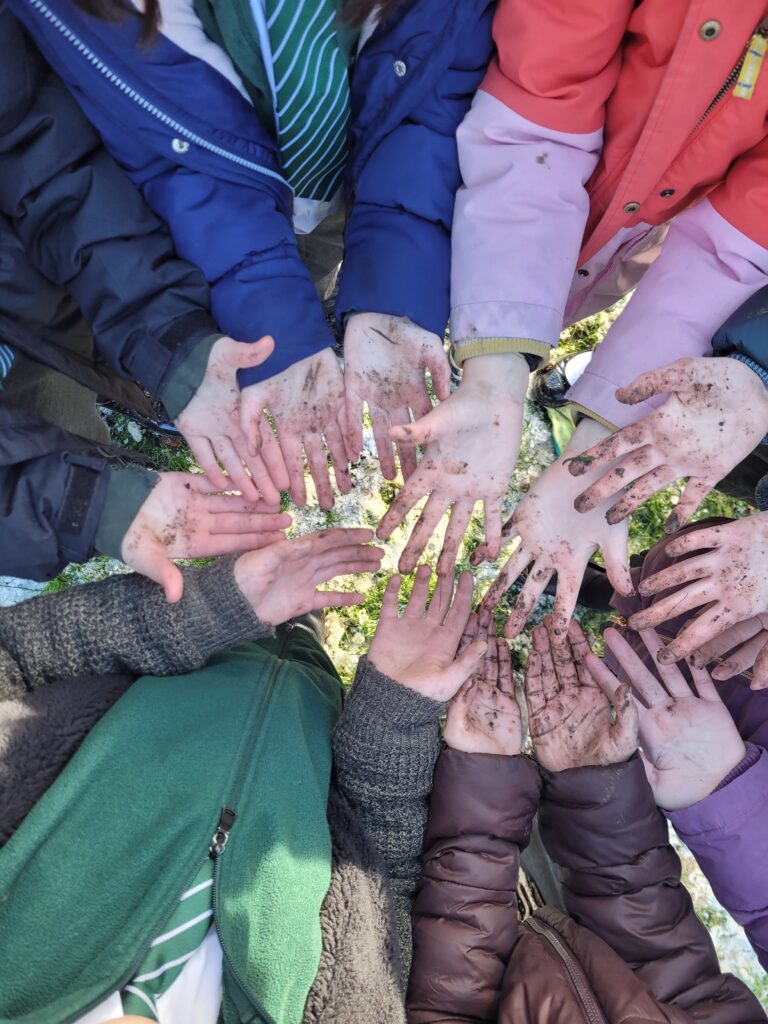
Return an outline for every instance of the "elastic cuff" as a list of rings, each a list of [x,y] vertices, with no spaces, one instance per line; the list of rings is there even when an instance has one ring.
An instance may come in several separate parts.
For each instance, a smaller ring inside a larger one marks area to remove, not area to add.
[[[122,560],[122,542],[139,510],[159,480],[159,474],[153,471],[134,466],[113,469],[95,538],[95,547],[98,552]]]
[[[752,743],[746,743],[746,753],[742,760],[737,764],[719,784],[713,792],[718,792],[745,773],[745,772],[759,761],[762,753],[761,749]]]
[[[451,357],[456,365],[461,367],[466,359],[476,356],[502,354],[516,354],[526,357],[531,356],[531,360],[527,360],[531,369],[535,369],[547,362],[551,350],[550,346],[543,342],[528,338],[506,337],[487,337],[465,340],[458,340],[451,345]]]
[[[573,414],[575,424],[577,427],[581,419],[585,417],[593,420],[601,424],[611,431],[616,431],[618,427],[603,417],[578,403],[573,402],[569,404]]]
[[[239,555],[234,554],[214,560],[212,565],[199,569],[184,569],[185,587],[183,601],[187,602],[188,614],[194,625],[195,642],[200,644],[201,650],[213,653],[230,648],[242,643],[265,639],[274,635],[274,628],[258,618],[238,586],[234,572],[234,566]],[[196,605],[199,598],[201,605]]]
[[[224,334],[216,333],[207,336],[196,345],[189,354],[175,369],[171,374],[161,393],[160,397],[170,418],[175,420],[195,395],[203,379],[212,347]]]

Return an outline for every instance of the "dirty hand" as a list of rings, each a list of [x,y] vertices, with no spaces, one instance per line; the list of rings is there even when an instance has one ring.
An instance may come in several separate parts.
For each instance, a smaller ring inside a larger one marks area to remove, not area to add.
[[[238,369],[258,366],[268,359],[275,347],[271,336],[254,343],[244,343],[221,337],[212,347],[204,376],[194,396],[175,420],[175,425],[184,436],[201,468],[217,490],[239,490],[244,498],[254,501],[260,498],[272,504],[279,503],[281,490],[287,489],[287,475],[275,438],[257,454],[250,450],[241,422],[241,394],[236,377]]]
[[[637,715],[627,686],[606,686],[603,677],[594,671],[595,660],[581,627],[574,620],[570,624],[566,638],[554,640],[551,630],[552,622],[547,620],[545,625],[533,629],[533,647],[526,667],[525,688],[529,714],[529,728],[536,758],[546,770],[557,772],[578,767],[615,764],[628,760],[637,748]],[[612,721],[611,702],[616,713]]]
[[[247,501],[239,496],[212,493],[213,487],[206,477],[180,472],[164,472],[138,512],[121,543],[121,560],[143,575],[162,585],[169,603],[176,603],[183,595],[183,575],[170,559],[210,557],[261,548],[282,539],[282,533],[292,522],[291,515],[279,514],[279,506]]]
[[[737,623],[706,643],[691,655],[691,662],[698,666],[706,666],[713,661],[718,662],[711,672],[713,679],[721,681],[751,672],[752,678],[750,689],[757,690],[768,688],[768,614],[761,614]]]
[[[427,602],[431,571],[430,566],[422,565],[417,571],[412,591],[402,616],[398,615],[398,597],[401,581],[397,574],[390,579],[383,598],[379,622],[367,657],[379,671],[406,687],[434,700],[447,701],[452,697],[473,671],[488,646],[484,640],[475,640],[457,655],[457,650],[471,610],[473,583],[470,572],[461,573],[454,597],[452,577],[439,580],[428,607]]]
[[[514,756],[522,752],[522,724],[520,710],[516,700],[508,643],[502,638],[488,636],[486,654],[479,662],[473,674],[453,699],[448,710],[444,733],[445,742],[449,747],[468,753],[481,753]]]
[[[290,619],[314,610],[362,603],[365,595],[355,592],[318,591],[317,587],[337,577],[353,574],[378,572],[383,554],[383,550],[367,543],[374,538],[370,529],[337,528],[324,530],[289,540],[283,540],[264,549],[241,556],[235,563],[235,580],[257,617],[267,624],[275,626]]]
[[[388,434],[390,427],[411,423],[411,414],[417,419],[426,415],[433,409],[424,374],[429,372],[435,394],[441,402],[450,396],[450,368],[442,339],[402,317],[370,313],[353,315],[347,322],[344,337],[344,373],[347,425],[347,450],[359,453],[363,446],[363,403],[367,404],[382,473],[385,478],[392,479],[397,475],[392,446]],[[416,452],[412,446],[397,446],[404,479],[416,470]]]
[[[677,666],[664,666],[658,663],[658,653],[662,643],[656,632],[648,631],[641,634],[646,647],[656,662],[661,682],[646,666],[618,630],[608,629],[604,635],[606,643],[629,680],[636,698],[643,762],[657,805],[668,811],[680,810],[708,796],[745,756],[746,748],[706,669],[689,666],[696,691],[692,690]],[[608,693],[620,687],[619,681],[599,659],[592,656],[587,658],[588,667]]]
[[[583,453],[582,458],[571,463],[569,469],[574,476],[582,476],[588,471],[607,470],[579,496],[577,508],[584,513],[607,501],[612,501],[605,518],[613,524],[627,517],[655,493],[684,476],[689,480],[665,527],[672,533],[688,520],[708,492],[758,445],[768,430],[768,390],[752,369],[732,358],[688,358],[639,376],[632,384],[616,391],[617,400],[630,405],[667,393],[667,400],[657,409]]]
[[[521,541],[482,600],[483,607],[492,609],[528,566],[532,565],[504,630],[506,636],[513,637],[520,633],[553,574],[557,572],[557,590],[553,613],[553,635],[565,637],[577,600],[579,588],[590,557],[599,547],[602,551],[609,580],[619,593],[627,595],[633,592],[628,563],[627,545],[628,531],[626,522],[611,526],[606,522],[604,506],[599,506],[586,516],[579,515],[572,506],[578,487],[568,471],[569,460],[606,429],[594,421],[585,419],[579,424],[562,456],[542,473],[522,499],[502,531],[505,537],[517,536]],[[479,550],[472,555],[472,564],[478,564]]]
[[[391,428],[389,437],[401,446],[425,445],[424,454],[415,471],[407,480],[380,522],[377,534],[386,540],[425,494],[428,499],[401,555],[399,567],[404,574],[412,571],[443,516],[451,508],[451,514],[437,568],[439,576],[452,574],[459,548],[478,500],[484,503],[485,544],[481,548],[489,559],[497,558],[501,539],[501,506],[517,459],[522,433],[523,410],[529,372],[525,360],[516,355],[474,357],[466,362],[462,382],[449,398],[416,423]]]
[[[673,593],[656,601],[649,607],[632,615],[629,621],[634,630],[648,629],[697,608],[703,608],[698,616],[689,620],[674,640],[660,650],[659,660],[667,665],[688,656],[732,626],[768,611],[768,513],[759,513],[728,523],[689,531],[671,539],[664,548],[668,555],[675,557],[694,552],[698,553],[658,572],[641,582],[638,589],[643,596],[655,595],[672,587],[680,588]],[[694,657],[696,664],[706,664],[705,660]]]
[[[336,355],[329,347],[316,354],[300,361],[273,377],[247,387],[242,392],[241,406],[243,429],[253,452],[263,451],[266,461],[268,451],[275,445],[275,439],[264,411],[268,410],[275,421],[279,440],[279,450],[285,465],[292,498],[296,506],[303,507],[307,500],[304,473],[303,447],[320,506],[325,509],[333,508],[334,498],[323,440],[333,463],[336,484],[342,493],[347,493],[351,487],[344,436],[346,422],[342,373]]]

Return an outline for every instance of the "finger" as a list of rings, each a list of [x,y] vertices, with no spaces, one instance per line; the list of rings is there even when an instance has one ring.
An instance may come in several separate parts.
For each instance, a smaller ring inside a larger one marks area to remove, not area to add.
[[[648,669],[634,650],[622,635],[616,629],[610,628],[605,631],[604,636],[605,643],[614,656],[626,675],[634,692],[640,696],[647,707],[652,707],[668,701],[668,695],[661,683]],[[590,661],[590,671],[592,671],[592,662]],[[599,679],[595,676],[596,680],[599,686]]]
[[[205,534],[196,538],[187,545],[183,553],[179,553],[178,557],[193,558],[200,558],[219,557],[235,553],[241,553],[262,548],[286,539],[281,531],[268,533],[242,533],[217,535]]]
[[[275,485],[262,457],[249,455],[244,449],[244,441],[240,440],[243,447],[238,447],[237,443],[233,442],[238,455],[245,464],[257,490],[265,501],[279,506],[280,498],[280,492]]]
[[[665,529],[667,533],[673,533],[680,529],[696,511],[699,506],[718,481],[711,482],[695,477],[690,477],[677,504],[665,522]]]
[[[436,620],[442,624],[451,607],[453,596],[454,582],[452,576],[438,578],[437,583],[433,591],[429,606],[427,613],[427,618]]]
[[[758,654],[755,661],[753,672],[753,679],[751,685],[751,689],[756,690],[760,690],[768,688],[768,643],[766,643]]]
[[[498,637],[496,639],[498,667],[499,665],[498,687],[501,692],[515,699],[516,699],[516,692],[512,673],[511,656],[509,646],[505,639]]]
[[[343,495],[351,491],[352,483],[348,466],[347,456],[341,429],[337,421],[331,421],[324,427],[324,435],[333,467],[336,486]]]
[[[383,595],[380,613],[380,619],[391,618],[397,618],[399,611],[399,593],[402,580],[398,574],[391,576],[388,582]]]
[[[488,642],[484,658],[483,672],[484,682],[488,688],[495,690],[497,686],[499,674],[498,653],[496,638],[493,638],[491,642]]]
[[[628,684],[623,684],[615,691],[612,701],[615,713],[615,720],[609,728],[615,743],[622,745],[626,744],[627,749],[631,744],[635,749],[637,745],[639,722],[638,707],[632,697],[631,690]]]
[[[438,575],[452,575],[456,564],[459,549],[463,540],[472,515],[474,504],[468,501],[456,501],[452,508],[436,570]]]
[[[694,666],[689,660],[688,665],[699,698],[714,703],[722,703],[721,698],[713,681],[709,673],[706,668]]]
[[[617,592],[624,596],[629,596],[635,593],[629,564],[628,543],[628,533],[621,529],[610,530],[607,536],[602,542],[601,548],[608,580]]]
[[[557,585],[555,601],[553,606],[551,631],[554,641],[562,643],[566,636],[577,603],[579,588],[584,575],[564,570],[560,570],[557,575]]]
[[[396,448],[404,480],[415,472],[417,465],[417,448],[406,445],[398,445]],[[411,418],[408,407],[405,405],[390,412],[389,421],[389,426],[407,424],[411,423]],[[387,434],[387,444],[391,453],[392,445]],[[428,411],[432,408],[430,404]]]
[[[659,659],[660,652],[664,650],[664,642],[653,629],[640,631],[640,636],[653,661],[667,691],[671,696],[682,698],[690,696],[690,688],[681,671],[675,664],[666,664]]]
[[[398,475],[394,457],[392,443],[389,437],[389,431],[391,424],[388,413],[383,409],[373,406],[369,401],[368,405],[376,449],[382,475],[387,479],[392,480]]]
[[[543,690],[542,669],[541,655],[536,650],[532,650],[529,655],[524,678],[524,689],[530,714],[532,715],[543,709],[546,703]]]
[[[572,476],[579,476],[593,472],[602,466],[624,456],[648,443],[651,439],[651,434],[645,423],[641,420],[618,431],[581,453],[563,460]]]
[[[723,525],[698,529],[692,529],[671,539],[665,546],[665,554],[671,557],[678,557],[696,551],[701,551],[719,547],[723,539]]]
[[[552,637],[550,632],[551,652],[560,691],[579,687],[579,681],[571,649],[569,644],[562,641],[552,643]]]
[[[732,612],[725,610],[719,602],[711,602],[698,617],[690,620],[673,641],[668,644],[659,654],[659,661],[668,664],[689,656],[706,642],[714,636],[727,629],[734,624],[735,618]]]
[[[629,619],[629,623],[632,629],[638,630],[654,628],[663,623],[695,608],[704,605],[713,600],[714,592],[710,581],[705,580],[693,582],[681,589],[655,602],[649,607],[631,615]],[[696,646],[700,646],[710,637],[702,637],[701,642]]]
[[[277,492],[283,492],[288,490],[290,486],[290,479],[285,459],[279,442],[266,415],[262,413],[259,422],[259,426],[261,441],[261,457]]]
[[[613,525],[621,521],[634,512],[657,492],[675,481],[676,475],[668,466],[664,465],[655,468],[634,482],[622,498],[609,508],[606,514],[606,520],[609,524]]]
[[[284,430],[281,423],[280,428],[280,445],[288,476],[291,497],[295,505],[300,508],[306,505],[307,497],[304,473],[304,460],[302,456],[301,442],[298,438],[291,435],[287,426]]]
[[[446,510],[446,505],[437,492],[432,492],[429,497],[413,529],[399,560],[398,567],[400,572],[406,574],[412,572],[426,546],[440,522]]]
[[[327,510],[332,508],[334,503],[334,495],[326,456],[320,436],[316,434],[307,434],[303,439],[303,443],[308,465],[315,487],[320,507]]]
[[[230,438],[221,438],[213,443],[219,461],[223,466],[227,473],[230,481],[228,489],[238,489],[246,499],[258,500],[261,496],[240,458]]]
[[[488,645],[487,640],[481,639],[472,642],[453,662],[444,672],[443,679],[447,686],[455,694],[464,682],[471,676],[486,653]]]
[[[458,636],[464,629],[469,620],[473,617],[472,608],[474,581],[471,572],[465,571],[460,574],[452,604],[445,618],[444,624],[447,629]],[[474,619],[479,625],[479,619],[475,614]]]
[[[753,669],[758,655],[768,640],[768,632],[761,630],[750,640],[745,643],[735,651],[726,659],[712,670],[712,676],[719,681],[723,681],[745,673]],[[704,647],[696,653],[696,659],[692,656],[690,660],[694,664],[706,664],[710,659],[701,657]]]
[[[352,456],[351,461],[356,462],[363,450],[363,398],[352,384],[348,382],[345,390],[346,412],[346,429],[344,442],[347,453]]]
[[[444,401],[450,397],[451,372],[449,360],[444,349],[430,348],[425,359],[425,364],[429,372],[432,384],[432,388],[436,396],[440,401]]]
[[[177,603],[183,595],[184,581],[181,571],[166,556],[159,539],[152,537],[145,539],[126,553],[125,562],[137,572],[162,586],[168,603]]]
[[[260,420],[260,411],[253,402],[248,399],[249,388],[241,393],[239,422],[242,435],[244,439],[247,452],[253,458],[259,457],[262,441],[259,424]]]
[[[502,502],[500,498],[491,497],[483,500],[485,541],[483,547],[483,558],[493,562],[498,558],[501,546]]]
[[[478,626],[479,621],[478,616],[474,611],[469,616],[464,627],[457,649],[459,654],[475,639],[477,639],[480,634]]]
[[[404,612],[404,618],[421,618],[425,616],[429,584],[431,577],[431,567],[427,565],[420,565],[417,571],[409,600]]]
[[[442,405],[434,408],[424,417],[413,423],[399,425],[391,427],[389,431],[389,439],[399,444],[414,446],[419,445],[424,446],[431,442],[440,440],[446,417]]]
[[[210,535],[235,534],[255,534],[268,532],[273,533],[287,529],[292,524],[292,517],[286,514],[276,513],[220,513],[209,515],[207,522]]]
[[[377,528],[377,534],[379,538],[386,539],[402,524],[409,513],[425,494],[430,493],[432,488],[426,479],[426,475],[423,471],[419,471],[409,479],[396,495],[390,507],[382,518]]]
[[[548,701],[554,698],[559,691],[559,685],[554,663],[550,638],[548,632],[544,626],[536,626],[532,633],[534,648],[539,656],[541,664],[541,678],[543,697]]]
[[[507,591],[520,576],[531,560],[531,556],[526,550],[521,544],[505,564],[495,581],[489,588],[482,600],[482,607],[490,611],[496,606]]]
[[[372,565],[375,572],[383,557],[384,553],[382,549],[367,545],[348,545],[313,557],[310,561],[309,571],[314,573],[323,572],[328,573],[338,566],[353,562],[365,565],[369,570]]]
[[[587,656],[591,651],[589,642],[581,626],[576,619],[571,619],[568,628],[567,635],[567,639],[571,646],[573,652],[574,658],[577,662],[584,662]]]
[[[232,489],[228,478],[219,465],[208,438],[187,436],[186,440],[194,456],[197,463],[214,489],[226,491]]]
[[[413,413],[414,420],[420,419],[428,415],[434,407],[427,392],[425,382],[423,385],[413,390],[407,397],[407,403]]]
[[[325,591],[316,591],[312,603],[312,610],[318,610],[333,607],[342,607],[362,604],[365,600],[365,595],[354,591],[345,592]]]
[[[585,657],[584,662],[592,678],[603,693],[609,700],[614,701],[614,696],[621,686],[620,680],[615,676],[605,664],[603,660],[590,651]]]
[[[624,404],[634,405],[644,401],[655,395],[661,395],[679,391],[687,391],[691,388],[693,371],[690,360],[682,359],[665,367],[646,372],[638,376],[632,383],[616,390],[616,399]]]
[[[709,577],[713,569],[713,563],[711,553],[692,557],[667,567],[641,581],[638,586],[638,592],[643,596],[649,596],[657,594],[671,588]]]
[[[504,635],[511,639],[521,632],[550,580],[553,574],[552,568],[547,565],[540,565],[537,561],[533,566],[525,583],[518,596],[513,610],[504,628]]]
[[[577,497],[574,502],[574,508],[581,513],[588,511],[637,480],[651,469],[654,453],[651,445],[646,445],[638,449],[632,451]]]
[[[705,666],[729,652],[741,647],[762,631],[762,627],[759,618],[754,617],[737,623],[695,651],[690,655],[691,661],[698,666]]]
[[[363,558],[359,560],[341,561],[325,567],[318,567],[313,574],[312,581],[315,586],[346,576],[361,574],[371,574],[377,572],[379,563],[370,559]]]

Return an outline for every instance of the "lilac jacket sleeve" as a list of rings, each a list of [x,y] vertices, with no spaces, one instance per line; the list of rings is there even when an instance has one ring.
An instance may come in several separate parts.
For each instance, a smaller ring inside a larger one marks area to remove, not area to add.
[[[451,334],[460,354],[462,343],[491,338],[514,338],[523,342],[518,350],[545,357],[562,330],[564,311],[577,263],[589,207],[585,185],[597,164],[602,144],[602,130],[584,134],[563,133],[532,123],[491,95],[480,91],[457,133],[460,165],[464,184],[457,194],[452,237]]]
[[[675,830],[691,851],[710,883],[716,897],[736,921],[743,926],[763,968],[768,970],[768,751],[748,742],[747,748],[750,761],[757,753],[757,760],[744,772],[706,798],[685,809],[667,815]]]
[[[679,358],[711,355],[711,336],[736,308],[768,281],[768,252],[720,216],[708,200],[703,200],[676,217],[663,244],[662,251],[642,279],[630,301],[596,351],[586,371],[567,394],[570,401],[612,426],[622,427],[636,421],[663,402],[663,395],[633,406],[623,405],[615,399],[615,389],[631,383],[639,374],[666,365]]]

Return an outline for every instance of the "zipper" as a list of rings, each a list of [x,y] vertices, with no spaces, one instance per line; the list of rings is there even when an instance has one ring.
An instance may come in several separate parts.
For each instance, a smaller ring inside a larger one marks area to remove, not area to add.
[[[563,963],[567,971],[583,1010],[585,1019],[590,1024],[607,1024],[606,1018],[593,995],[583,969],[572,952],[556,930],[536,917],[531,917],[525,922],[531,929],[545,939],[555,951]]]
[[[765,54],[768,49],[768,16],[757,27],[747,43],[741,56],[729,74],[713,100],[694,126],[693,133],[697,130],[730,92],[738,98],[750,100],[760,72]],[[747,60],[748,56],[754,56],[755,60]]]
[[[181,136],[197,146],[247,169],[255,171],[279,182],[293,193],[293,189],[284,177],[271,169],[240,156],[210,142],[166,114],[124,81],[107,65],[41,0],[28,0],[29,5],[37,10],[106,80],[153,117],[172,130],[176,135]]]
[[[209,849],[209,855],[211,859],[215,859],[222,855],[228,842],[231,830],[237,817],[237,812],[231,807],[224,805],[221,810],[219,822],[210,842]]]

